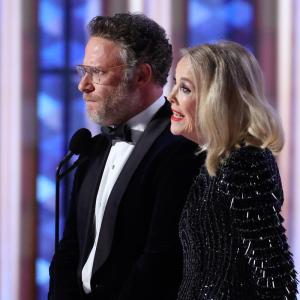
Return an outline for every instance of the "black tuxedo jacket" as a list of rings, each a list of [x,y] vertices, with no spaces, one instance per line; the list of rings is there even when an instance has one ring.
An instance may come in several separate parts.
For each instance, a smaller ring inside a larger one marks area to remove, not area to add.
[[[170,109],[166,103],[151,120],[122,170],[110,194],[104,215],[95,257],[91,282],[92,294],[88,296],[84,294],[82,287],[81,273],[90,251],[94,240],[94,211],[95,201],[102,174],[110,147],[110,142],[102,135],[95,136],[88,160],[79,167],[75,175],[71,199],[72,203],[62,239],[52,261],[50,269],[50,280],[49,299],[55,294],[55,300],[97,299],[102,300],[163,300],[176,299],[182,273],[182,255],[178,232],[179,217],[190,186],[203,161],[201,157],[195,155],[197,145],[183,138],[171,134],[169,130],[170,122]]]

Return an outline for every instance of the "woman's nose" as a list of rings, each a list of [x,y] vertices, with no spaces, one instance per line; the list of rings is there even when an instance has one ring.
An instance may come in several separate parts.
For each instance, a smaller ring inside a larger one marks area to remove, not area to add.
[[[176,100],[176,96],[175,98],[176,91],[175,86],[174,86],[171,91],[169,95],[168,94],[167,99],[170,103],[174,103]]]

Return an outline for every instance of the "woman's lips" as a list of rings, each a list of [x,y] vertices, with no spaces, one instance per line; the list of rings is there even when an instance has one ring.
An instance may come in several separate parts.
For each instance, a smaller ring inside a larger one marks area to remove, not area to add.
[[[184,117],[184,115],[183,115],[177,111],[173,110],[172,109],[173,115],[172,113],[171,119],[172,121],[177,122],[181,121]]]

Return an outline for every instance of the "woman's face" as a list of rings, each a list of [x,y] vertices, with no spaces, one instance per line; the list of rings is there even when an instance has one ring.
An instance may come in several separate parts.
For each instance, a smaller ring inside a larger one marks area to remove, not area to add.
[[[194,78],[192,72],[192,67],[190,61],[188,57],[182,57],[178,63],[176,69],[175,79],[175,83],[169,96],[168,99],[171,104],[171,107],[173,114],[171,117],[171,130],[172,134],[177,135],[181,135],[199,144],[199,139],[198,139],[195,120],[196,120],[196,95]]]

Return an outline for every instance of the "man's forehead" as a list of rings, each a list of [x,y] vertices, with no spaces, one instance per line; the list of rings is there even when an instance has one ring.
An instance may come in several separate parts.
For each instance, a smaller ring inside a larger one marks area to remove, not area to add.
[[[101,67],[109,66],[121,63],[122,61],[120,54],[121,49],[118,44],[110,40],[100,37],[91,37],[87,43],[85,51],[84,64],[95,66],[103,66]]]

